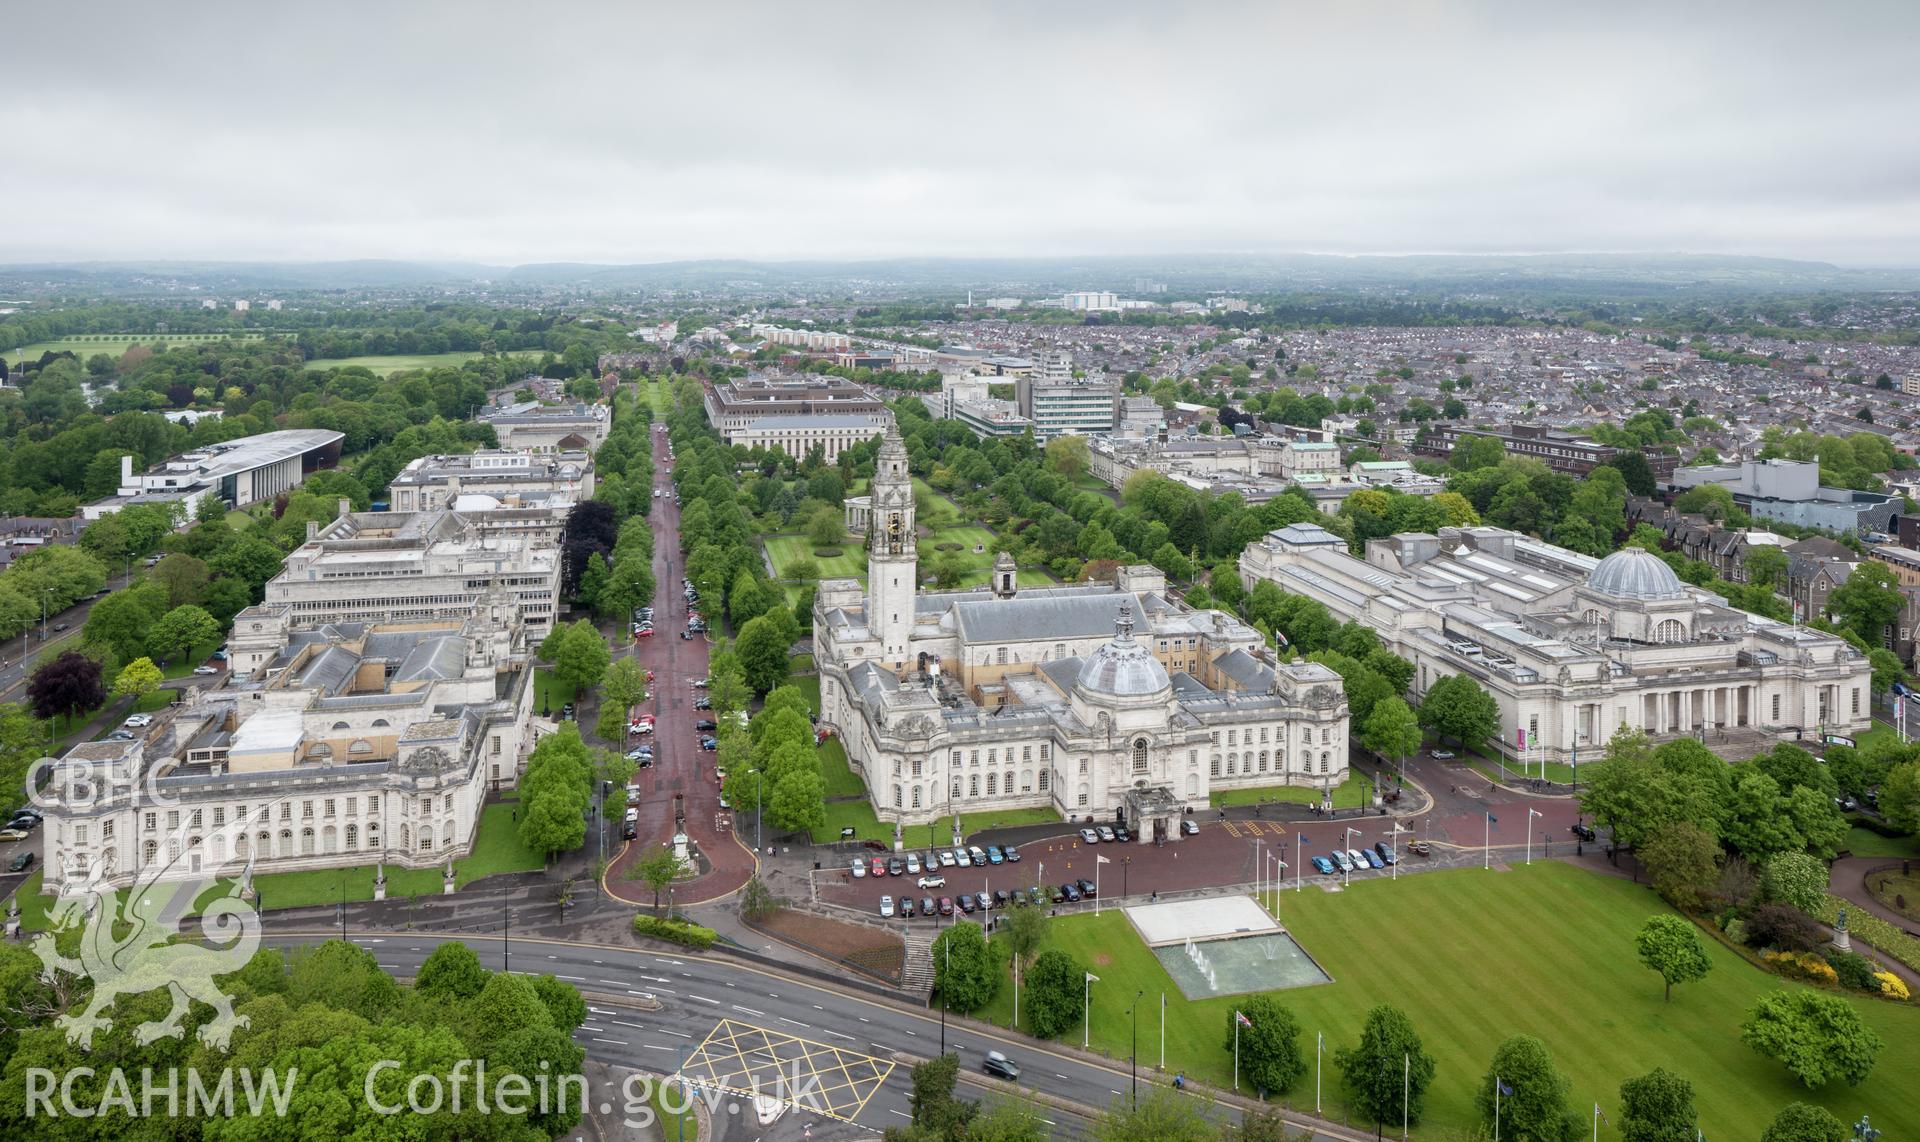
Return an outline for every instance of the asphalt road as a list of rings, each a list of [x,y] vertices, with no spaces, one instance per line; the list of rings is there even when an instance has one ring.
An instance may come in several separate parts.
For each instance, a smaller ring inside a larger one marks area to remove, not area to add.
[[[940,1052],[940,1015],[917,1012],[752,968],[663,952],[513,939],[509,949],[511,970],[527,974],[551,973],[588,992],[656,999],[662,1010],[644,1011],[590,1002],[589,1020],[575,1035],[593,1060],[665,1074],[683,1069],[691,1078],[718,1077],[729,1089],[751,1090],[748,1073],[762,1077],[764,1090],[774,1090],[776,1069],[800,1098],[803,1119],[848,1121],[876,1132],[909,1122],[910,1062],[898,1055],[929,1057]],[[1125,1062],[1114,1070],[1060,1055],[1030,1043],[950,1024],[945,1044],[960,1057],[962,1072],[977,1075],[986,1050],[998,1049],[1022,1066],[1022,1084],[1085,1106],[1104,1108],[1129,1089]],[[446,937],[405,932],[351,937],[391,973],[408,977]],[[464,939],[490,970],[502,968],[502,940]],[[1080,1132],[1072,1116],[1048,1108],[1044,1112],[1060,1134]],[[268,936],[266,943],[283,946],[317,942],[324,936]],[[975,1098],[1001,1084],[983,1079],[961,1093]]]

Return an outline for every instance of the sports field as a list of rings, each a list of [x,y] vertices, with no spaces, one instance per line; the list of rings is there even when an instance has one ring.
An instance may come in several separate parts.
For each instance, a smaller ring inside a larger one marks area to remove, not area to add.
[[[174,349],[216,342],[264,339],[262,334],[177,333],[173,334],[86,334],[28,345],[16,349],[0,351],[0,356],[10,360],[30,360],[38,358],[47,352],[72,352],[83,361],[95,354],[102,353],[117,358],[134,344],[151,346],[163,344]]]
[[[1576,1111],[1597,1101],[1617,1125],[1619,1083],[1661,1064],[1691,1080],[1706,1137],[1755,1138],[1788,1101],[1813,1101],[1848,1123],[1868,1112],[1890,1138],[1920,1133],[1920,1100],[1912,1097],[1911,1078],[1920,1066],[1920,1006],[1850,997],[1887,1044],[1863,1086],[1807,1091],[1780,1066],[1741,1044],[1738,1026],[1757,997],[1790,984],[1765,974],[1703,935],[1714,970],[1702,981],[1678,986],[1668,1004],[1657,976],[1640,965],[1631,942],[1646,917],[1668,909],[1647,888],[1547,861],[1501,873],[1470,869],[1360,882],[1337,894],[1315,887],[1278,893],[1278,917],[1334,981],[1278,993],[1300,1021],[1309,1074],[1287,1097],[1293,1106],[1312,1108],[1314,1034],[1326,1034],[1324,1107],[1337,1122],[1345,1109],[1332,1052],[1355,1041],[1369,1007],[1388,1002],[1405,1010],[1439,1064],[1420,1135],[1464,1138],[1475,1125],[1472,1096],[1494,1049],[1509,1034],[1540,1036],[1571,1085],[1568,1103]],[[1233,997],[1188,1003],[1122,915],[1058,918],[1050,937],[1101,979],[1092,987],[1092,1045],[1125,1064],[1129,1047],[1128,1006],[1137,990],[1146,996],[1139,1028],[1140,1061],[1148,1067],[1159,1063],[1158,995],[1167,993],[1167,1067],[1226,1086],[1232,1079],[1226,1033]],[[1004,987],[985,1015],[1004,1026],[1011,1014],[1011,990]]]
[[[434,354],[388,355],[325,359],[317,359],[306,362],[305,369],[316,370],[358,366],[366,368],[380,376],[386,376],[399,371],[440,367],[456,367],[483,354],[478,352],[469,351]],[[541,355],[536,353],[508,354],[521,357],[536,362]]]

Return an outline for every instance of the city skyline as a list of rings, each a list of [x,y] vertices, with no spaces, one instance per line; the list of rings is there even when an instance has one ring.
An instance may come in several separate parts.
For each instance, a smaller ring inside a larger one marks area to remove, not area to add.
[[[745,5],[696,13],[583,5],[544,10],[537,26],[510,11],[424,6],[321,25],[305,14],[117,7],[80,67],[56,50],[20,53],[0,104],[14,156],[0,180],[14,211],[8,261],[420,259],[493,263],[1154,254],[1660,252],[1777,256],[1873,267],[1920,265],[1914,149],[1899,144],[1920,103],[1901,66],[1920,13],[1899,4],[1855,3],[1824,11],[1816,27],[1765,4],[1728,14],[1643,6],[1551,13],[1498,2],[1315,8],[1292,5],[1216,6],[1203,18],[1142,5],[969,8],[962,16],[850,6],[807,12]],[[61,44],[86,31],[68,12],[20,12],[17,43]],[[1829,67],[1845,70],[1845,86],[1811,81]]]

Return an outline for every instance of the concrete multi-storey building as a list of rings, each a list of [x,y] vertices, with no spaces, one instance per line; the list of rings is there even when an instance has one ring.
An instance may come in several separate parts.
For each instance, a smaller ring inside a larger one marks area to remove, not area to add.
[[[1177,839],[1180,814],[1207,805],[1211,789],[1291,784],[1326,791],[1346,779],[1348,711],[1340,677],[1322,665],[1273,661],[1259,633],[1227,613],[1191,609],[1166,594],[1164,574],[1148,566],[1122,568],[1114,582],[1021,591],[1010,556],[997,560],[987,590],[924,593],[917,589],[917,525],[904,445],[891,430],[878,456],[868,533],[868,580],[824,580],[815,601],[815,646],[821,667],[823,721],[837,727],[882,819],[906,826],[993,808],[1050,807],[1075,818],[1125,821],[1147,839]]]
[[[494,428],[501,449],[552,452],[595,451],[606,438],[612,426],[608,405],[595,403],[544,404],[537,401],[523,401],[487,407],[479,411],[475,419]]]
[[[1542,425],[1512,424],[1505,430],[1461,424],[1436,423],[1428,427],[1420,438],[1420,450],[1432,455],[1447,456],[1459,441],[1473,437],[1498,439],[1511,455],[1530,457],[1542,461],[1552,471],[1583,477],[1618,454],[1618,449],[1569,432]],[[1662,481],[1672,478],[1677,462],[1676,456],[1646,451],[1645,457],[1655,479]]]
[[[1500,712],[1500,748],[1510,755],[1562,762],[1593,756],[1623,726],[1661,738],[1706,734],[1763,741],[1791,731],[1849,733],[1870,726],[1870,668],[1866,658],[1837,636],[1741,612],[1709,592],[1685,585],[1657,555],[1631,547],[1599,560],[1498,528],[1461,528],[1372,540],[1363,561],[1348,554],[1345,541],[1315,524],[1279,528],[1246,548],[1240,562],[1242,582],[1251,589],[1263,580],[1323,603],[1338,620],[1361,622],[1377,633],[1386,647],[1416,665],[1411,692],[1418,698],[1443,676],[1465,673],[1493,695]]]
[[[496,590],[460,620],[297,628],[287,606],[254,608],[237,620],[231,645],[257,651],[261,663],[248,678],[205,690],[188,690],[132,740],[82,743],[57,762],[43,835],[47,889],[63,894],[85,890],[91,881],[117,886],[143,880],[210,882],[217,876],[364,866],[439,867],[469,852],[487,792],[516,782],[530,743],[532,660],[511,599]]]
[[[1821,486],[1817,461],[1797,461],[1777,458],[1724,465],[1687,466],[1676,469],[1670,478],[1675,489],[1688,489],[1710,485],[1727,488],[1735,503],[1755,517],[1842,532],[1892,532],[1904,506],[1900,498],[1881,493]]]
[[[1065,434],[1087,435],[1112,432],[1117,421],[1120,387],[1117,381],[1103,378],[1055,379],[1030,374],[1018,377],[1015,384],[1016,400],[1020,414],[1033,421],[1036,436],[1043,439]]]
[[[595,483],[592,455],[584,451],[550,452],[516,449],[421,457],[409,463],[390,483],[390,504],[395,512],[431,511],[446,508],[471,512],[502,507],[544,508],[562,513],[593,495]]]
[[[799,459],[818,445],[831,461],[843,450],[880,435],[891,416],[882,402],[860,386],[836,377],[805,376],[788,380],[758,377],[712,385],[706,390],[705,404],[709,419],[727,444],[777,449]]]
[[[173,457],[145,473],[134,473],[132,456],[122,456],[120,486],[115,496],[83,507],[84,518],[94,520],[132,504],[161,503],[191,505],[209,495],[226,510],[269,500],[299,487],[308,474],[337,462],[344,433],[317,429],[290,429],[234,439]]]
[[[496,587],[517,603],[522,621],[538,636],[552,627],[559,598],[560,560],[549,513],[537,510],[524,531],[511,510],[467,513],[443,509],[414,513],[345,511],[331,524],[310,526],[308,539],[287,556],[281,573],[267,584],[264,605],[290,607],[290,622],[300,628],[328,623],[395,623],[444,621],[469,616]],[[236,654],[229,661],[236,673],[257,669],[262,663]]]

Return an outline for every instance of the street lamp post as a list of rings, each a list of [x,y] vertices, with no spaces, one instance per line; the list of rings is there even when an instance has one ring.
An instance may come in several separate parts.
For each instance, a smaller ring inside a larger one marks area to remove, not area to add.
[[[1083,973],[1083,1050],[1087,1049],[1090,1041],[1090,984],[1100,978],[1090,973]]]
[[[1392,879],[1397,881],[1398,860],[1397,855],[1397,836],[1401,833],[1406,831],[1400,823],[1396,821],[1393,825],[1390,837],[1390,850],[1394,857]]]
[[[1125,901],[1129,895],[1129,888],[1131,856],[1123,857],[1123,887],[1122,900]]]
[[[1130,1100],[1133,1107],[1137,1108],[1137,1008],[1139,1000],[1144,994],[1143,990],[1137,990],[1135,1003],[1130,1010],[1130,1016],[1132,1020],[1130,1055],[1130,1067],[1131,1077]]]
[[[1348,868],[1343,881],[1343,886],[1350,885],[1351,867],[1351,841],[1358,831],[1351,827],[1345,829],[1345,847],[1350,850],[1347,856]]]
[[[764,812],[763,783],[763,776],[761,770],[755,769],[756,785],[756,843],[755,850],[758,854],[762,849],[762,821]]]
[[[1531,861],[1531,847],[1532,823],[1534,818],[1538,818],[1544,815],[1538,811],[1530,808],[1528,822],[1526,856],[1525,864],[1530,865]]]

